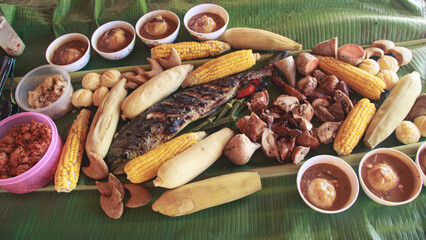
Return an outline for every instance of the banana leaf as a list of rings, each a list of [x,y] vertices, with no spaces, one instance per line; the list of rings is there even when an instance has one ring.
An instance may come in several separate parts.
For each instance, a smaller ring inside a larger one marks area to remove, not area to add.
[[[424,239],[426,226],[426,194],[424,190],[415,201],[406,205],[395,207],[382,206],[369,199],[361,190],[358,199],[352,207],[343,213],[327,215],[316,212],[308,207],[299,196],[296,186],[296,175],[298,167],[290,164],[281,165],[273,159],[266,158],[261,152],[257,152],[247,166],[237,167],[222,157],[199,178],[237,171],[256,169],[261,174],[263,190],[240,200],[182,217],[172,218],[153,212],[150,206],[165,190],[151,187],[153,199],[147,206],[136,209],[126,208],[122,217],[118,220],[109,219],[102,210],[99,203],[100,192],[96,191],[92,181],[82,174],[78,189],[68,194],[59,194],[54,191],[51,184],[39,191],[23,195],[16,195],[5,192],[0,193],[0,235],[2,239],[12,239],[45,238],[49,239],[90,238],[197,239],[410,239]],[[426,6],[424,1],[406,0],[393,1],[387,0],[365,1],[360,0],[290,1],[267,0],[251,1],[208,1],[221,5],[228,11],[230,18],[229,27],[249,27],[266,29],[286,36],[303,44],[303,49],[308,50],[321,41],[337,36],[341,45],[347,43],[366,45],[377,39],[388,39],[406,44],[411,42],[408,47],[413,51],[413,60],[409,65],[401,67],[398,73],[400,77],[414,70],[421,73],[424,93],[426,84],[426,45],[423,40],[426,33]],[[80,32],[89,37],[99,25],[112,20],[125,20],[133,25],[146,12],[158,9],[167,9],[176,13],[182,21],[186,10],[204,1],[165,1],[115,1],[111,0],[75,1],[44,1],[19,0],[15,1],[0,1],[0,9],[26,45],[24,55],[17,57],[16,76],[22,76],[35,67],[45,64],[44,53],[50,42],[55,38],[68,32]],[[150,56],[149,48],[137,40],[134,51],[125,59],[118,61],[105,60],[93,52],[89,64],[80,72],[72,73],[74,89],[81,88],[81,78],[85,72],[114,68],[130,70],[131,66],[147,64],[146,58]],[[413,157],[419,145],[401,146],[393,135],[380,146],[398,148]],[[62,139],[67,135],[67,126],[77,114],[75,110],[57,121]],[[355,167],[367,149],[360,144],[346,160]],[[177,41],[193,40],[182,25]],[[309,156],[320,154],[335,154],[331,146],[325,146],[317,152],[312,152]],[[262,52],[265,60],[269,56],[269,52]]]

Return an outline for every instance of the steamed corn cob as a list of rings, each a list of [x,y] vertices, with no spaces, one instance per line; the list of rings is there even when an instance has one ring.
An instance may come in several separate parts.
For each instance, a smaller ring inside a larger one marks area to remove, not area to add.
[[[249,195],[262,189],[260,177],[257,172],[241,172],[239,173],[235,173],[223,175],[188,184],[175,189],[169,190],[165,192],[153,203],[152,208],[155,211],[168,216],[180,216],[189,214],[208,208],[233,201]]]
[[[380,96],[386,86],[384,82],[379,78],[363,70],[348,63],[342,61],[335,58],[329,57],[322,57],[320,60],[320,68],[328,74],[335,75],[339,80],[343,80],[354,90],[363,96],[370,99],[375,100],[380,99]]]
[[[359,101],[349,113],[342,125],[339,129],[334,142],[334,150],[340,155],[347,155],[351,153],[360,140],[372,119],[375,113],[376,109],[374,104],[370,102],[367,98],[364,98]]]
[[[59,162],[56,171],[54,180],[55,184],[55,188],[57,192],[69,192],[75,189],[78,181],[81,164],[82,159],[84,150],[84,144],[87,136],[89,120],[91,112],[86,109],[82,109],[77,117],[74,121],[72,125],[68,134],[67,139],[62,150]]]
[[[199,67],[190,73],[186,78],[182,84],[182,87],[188,87],[205,83],[213,81],[223,77],[241,72],[250,68],[260,59],[260,55],[257,53],[253,53],[252,50],[241,50],[239,51],[233,52],[209,61]]]
[[[127,178],[133,183],[141,183],[153,178],[157,175],[157,171],[162,164],[188,148],[204,137],[207,134],[204,132],[198,132],[194,133],[190,133],[184,134],[173,139],[146,153],[130,161],[125,165],[124,170],[127,175]]]
[[[189,60],[207,57],[211,56],[215,56],[227,51],[230,50],[230,45],[224,42],[219,41],[215,40],[199,42],[184,42],[169,44],[165,44],[159,45],[151,49],[151,56],[153,59],[168,58],[171,52],[171,48],[175,48],[177,51],[181,60]]]

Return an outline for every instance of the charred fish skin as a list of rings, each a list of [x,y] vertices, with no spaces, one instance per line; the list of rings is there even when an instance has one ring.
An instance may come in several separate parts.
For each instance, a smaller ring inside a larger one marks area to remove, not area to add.
[[[194,121],[207,116],[215,112],[218,108],[237,95],[239,91],[251,83],[254,79],[271,76],[271,71],[268,69],[260,69],[262,70],[245,72],[217,80],[210,83],[195,86],[173,95],[154,105],[146,111],[137,116],[121,129],[114,138],[107,156],[107,161],[111,171],[115,174],[123,174],[125,164],[132,159],[145,153],[168,141],[181,131],[185,126]]]

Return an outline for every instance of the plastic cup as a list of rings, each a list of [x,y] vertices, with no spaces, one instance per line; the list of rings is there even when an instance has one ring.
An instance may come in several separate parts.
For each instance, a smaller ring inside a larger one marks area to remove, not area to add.
[[[71,98],[74,91],[71,82],[69,73],[63,68],[59,66],[55,65],[43,65],[32,70],[25,75],[20,81],[15,91],[16,100],[19,106],[26,111],[36,112],[44,114],[55,120],[65,115],[68,111],[72,109]],[[45,78],[57,74],[61,75],[67,83],[67,84],[63,93],[56,101],[49,105],[43,108],[33,109],[28,102],[28,92],[33,90],[42,83]]]

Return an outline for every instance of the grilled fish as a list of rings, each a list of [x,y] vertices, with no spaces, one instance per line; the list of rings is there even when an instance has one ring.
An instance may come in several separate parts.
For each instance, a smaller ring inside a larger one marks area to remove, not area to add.
[[[271,76],[271,70],[266,68],[256,71],[249,71],[230,76],[205,84],[195,86],[173,95],[154,105],[146,111],[139,115],[122,128],[114,138],[111,145],[107,158],[110,169],[114,174],[123,174],[125,164],[132,159],[159,146],[172,138],[187,125],[194,121],[207,116],[215,112],[218,108],[237,95],[239,91],[249,84],[255,79],[264,77]]]

